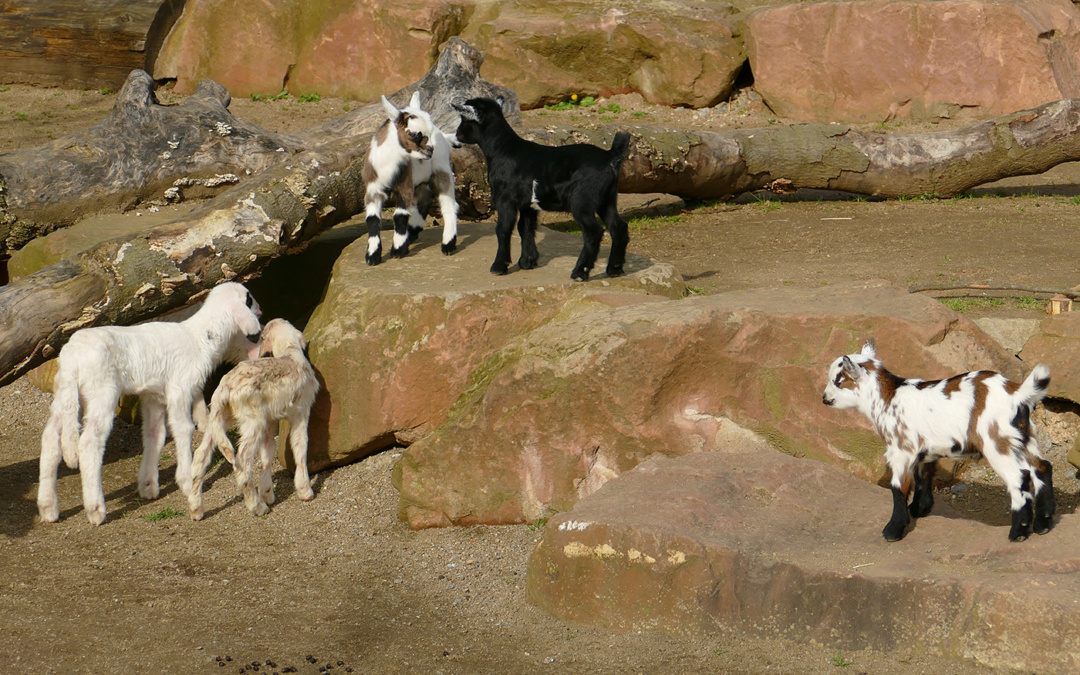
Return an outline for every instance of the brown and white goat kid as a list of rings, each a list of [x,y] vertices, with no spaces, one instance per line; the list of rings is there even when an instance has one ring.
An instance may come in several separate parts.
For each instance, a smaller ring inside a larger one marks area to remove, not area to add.
[[[362,174],[365,185],[365,209],[368,228],[368,247],[365,260],[370,266],[381,263],[381,213],[385,202],[392,194],[396,199],[396,208],[393,215],[395,234],[391,257],[404,257],[407,253],[409,244],[420,230],[416,229],[411,239],[409,229],[410,213],[416,211],[412,160],[430,161],[433,154],[431,117],[414,115],[406,110],[400,111],[383,96],[381,100],[388,119],[375,132]]]
[[[873,341],[869,339],[859,353],[840,357],[830,366],[829,380],[823,394],[824,405],[841,409],[855,408],[865,415],[886,443],[885,458],[892,474],[893,514],[882,533],[887,541],[901,540],[911,519],[929,515],[933,504],[932,481],[936,459],[980,453],[1005,483],[1011,499],[1012,522],[1009,541],[1024,541],[1032,531],[1042,535],[1052,528],[1055,505],[1052,481],[1052,466],[1040,453],[1030,413],[1047,392],[1050,375],[1048,367],[1039,364],[1020,385],[993,371],[974,371],[935,381],[901,378],[889,372],[876,357]],[[914,481],[914,494],[909,508],[907,499]]]
[[[275,451],[274,439],[279,421],[286,420],[290,423],[289,441],[295,462],[294,488],[301,501],[314,499],[307,470],[308,423],[310,412],[320,386],[313,370],[304,354],[305,344],[302,334],[285,319],[273,319],[264,327],[260,341],[260,354],[273,355],[240,363],[222,379],[212,397],[206,432],[192,459],[192,486],[188,496],[192,520],[203,518],[202,487],[214,445],[235,465],[236,481],[249,510],[256,515],[264,515],[275,500],[271,472]],[[227,428],[234,423],[240,429],[239,451],[233,460],[233,447],[226,434]],[[256,461],[262,463],[257,489],[253,481]]]

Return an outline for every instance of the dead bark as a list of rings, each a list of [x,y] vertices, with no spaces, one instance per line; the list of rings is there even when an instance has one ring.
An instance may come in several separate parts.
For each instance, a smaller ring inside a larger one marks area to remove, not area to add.
[[[384,118],[383,108],[376,102],[356,109],[329,122],[294,135],[278,134],[235,117],[227,110],[232,97],[225,88],[211,80],[201,80],[195,93],[176,106],[159,105],[153,93],[154,81],[142,69],[131,71],[109,115],[94,127],[34,148],[0,156],[0,260],[34,239],[95,213],[122,210],[145,200],[163,199],[163,192],[178,182],[207,181],[225,186],[242,181],[303,151],[372,131]],[[404,106],[415,89],[420,88],[423,105],[442,126],[455,130],[458,118],[449,105],[449,96],[502,95],[517,107],[515,93],[488,83],[446,80],[454,74],[449,65],[468,49],[482,62],[480,54],[455,37],[446,59],[441,58],[422,80],[388,96],[395,103]]]
[[[302,246],[321,231],[363,210],[363,184],[360,177],[371,135],[359,134],[359,122],[344,137],[287,158],[176,221],[137,234],[107,241],[70,259],[0,288],[0,386],[8,383],[55,354],[74,330],[89,326],[111,324],[126,325],[157,316],[185,303],[224,279],[245,280],[257,275],[271,259]],[[418,86],[432,110],[450,110],[450,101],[468,97],[504,95],[508,92],[479,78],[480,53],[459,40],[448,45],[431,71],[419,83],[399,93],[403,100]]]
[[[620,191],[630,193],[666,193],[698,199],[719,199],[780,184],[786,189],[811,188],[835,190],[887,198],[924,195],[949,198],[979,185],[1008,177],[1042,173],[1063,162],[1080,160],[1080,99],[1069,99],[1010,114],[961,129],[921,134],[898,134],[859,130],[846,125],[807,124],[715,132],[643,128],[628,128],[634,135],[633,148],[620,177]],[[531,133],[535,140],[546,143],[591,142],[607,147],[617,128],[607,127],[596,129],[558,129]]]

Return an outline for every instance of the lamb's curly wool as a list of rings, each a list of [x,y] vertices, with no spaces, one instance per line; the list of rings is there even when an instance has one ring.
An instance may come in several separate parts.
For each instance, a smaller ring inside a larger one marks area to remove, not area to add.
[[[62,456],[68,467],[81,469],[84,506],[91,524],[100,525],[106,517],[101,471],[106,441],[111,431],[116,407],[121,395],[138,395],[143,419],[143,455],[139,473],[139,494],[145,500],[159,497],[158,462],[166,434],[166,420],[176,443],[177,483],[186,495],[191,485],[191,441],[195,426],[191,410],[210,373],[246,336],[260,333],[260,308],[246,288],[236,283],[225,283],[213,288],[198,311],[181,322],[159,321],[130,326],[103,326],[83,329],[75,333],[59,354],[50,416],[42,435],[38,508],[43,522],[58,521],[57,470]]]
[[[212,398],[206,432],[194,455],[192,485],[188,495],[190,513],[193,521],[203,518],[202,485],[211,458],[212,446],[216,446],[235,466],[236,481],[248,508],[254,515],[264,515],[275,500],[271,472],[275,451],[274,439],[280,420],[288,421],[290,426],[289,439],[295,462],[294,488],[302,501],[314,499],[307,470],[308,423],[310,411],[320,386],[313,369],[304,355],[305,344],[302,334],[285,319],[273,319],[263,329],[259,352],[273,356],[240,363],[221,380]],[[226,434],[227,428],[234,424],[240,429],[241,438],[238,451],[233,461],[233,447]],[[253,482],[254,467],[257,459],[262,463],[257,489]]]

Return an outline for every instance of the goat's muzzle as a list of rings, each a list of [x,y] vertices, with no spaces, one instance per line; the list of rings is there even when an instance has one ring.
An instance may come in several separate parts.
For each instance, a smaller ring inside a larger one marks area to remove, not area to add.
[[[835,401],[827,396],[827,394],[822,394],[822,401],[824,405],[831,407],[834,405]]]

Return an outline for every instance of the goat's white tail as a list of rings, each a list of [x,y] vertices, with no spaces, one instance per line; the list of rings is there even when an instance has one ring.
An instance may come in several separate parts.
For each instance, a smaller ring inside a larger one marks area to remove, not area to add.
[[[47,440],[43,435],[43,444],[59,442],[64,462],[69,468],[76,469],[79,465],[79,455],[78,450],[80,431],[80,402],[77,372],[71,372],[61,367],[57,370],[53,385],[54,399],[50,408],[50,418],[46,428],[54,431]]]
[[[234,463],[234,449],[227,435],[226,411],[229,403],[230,390],[227,384],[223,381],[215,391],[212,397],[204,435],[202,440],[193,457],[193,464],[197,466],[209,465],[209,455],[215,446],[231,464]]]
[[[1032,408],[1046,396],[1050,380],[1050,372],[1048,366],[1038,363],[1012,396],[1020,403],[1027,405]]]

